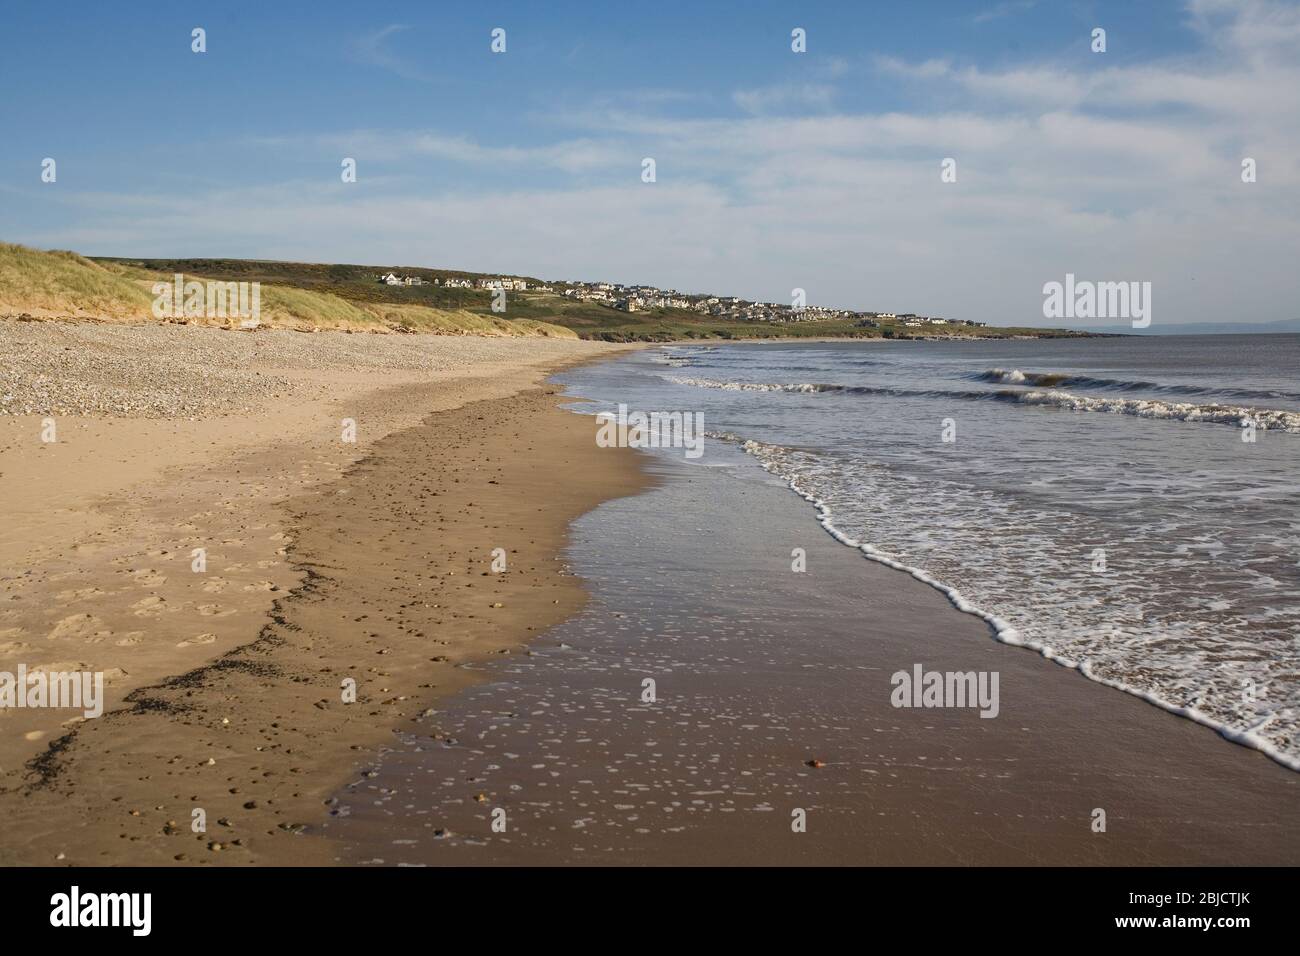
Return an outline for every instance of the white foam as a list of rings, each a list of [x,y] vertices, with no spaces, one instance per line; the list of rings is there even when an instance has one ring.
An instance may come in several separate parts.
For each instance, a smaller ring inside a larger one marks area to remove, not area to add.
[[[1240,425],[1252,422],[1258,430],[1279,430],[1300,433],[1300,413],[1278,410],[1216,404],[1201,404],[1118,398],[1097,398],[1049,389],[1027,391],[1017,395],[1017,400],[1024,404],[1053,406],[1071,410],[1127,414],[1145,418]]]
[[[786,452],[784,448],[720,433],[718,437],[734,439],[770,473],[782,479],[794,492],[814,506],[820,525],[837,541],[860,552],[868,559],[903,572],[943,593],[956,609],[985,621],[990,627],[996,639],[1005,644],[1032,649],[1050,661],[1075,670],[1088,679],[1140,698],[1155,706],[1213,729],[1229,741],[1258,750],[1288,769],[1300,772],[1300,756],[1288,753],[1259,732],[1277,718],[1275,712],[1263,715],[1247,729],[1235,728],[1195,707],[1174,703],[1144,688],[1096,674],[1087,661],[1074,660],[1045,641],[1027,638],[1008,621],[973,604],[959,591],[918,568],[898,561],[867,543],[856,540],[836,526],[828,503],[802,486],[797,475],[781,471],[778,462],[780,455]]]
[[[1094,397],[1053,389],[1003,390],[977,391],[930,390],[919,394],[975,400],[999,400],[1034,406],[1048,406],[1079,412],[1098,412],[1122,414],[1151,419],[1244,426],[1249,422],[1260,431],[1275,430],[1300,434],[1300,412],[1223,404],[1202,404],[1139,399]],[[898,390],[819,383],[766,383],[669,376],[663,376],[669,382],[687,386],[727,391],[800,393],[813,394],[829,392],[908,394]],[[995,369],[984,374],[1009,383],[1026,381],[1025,373]]]

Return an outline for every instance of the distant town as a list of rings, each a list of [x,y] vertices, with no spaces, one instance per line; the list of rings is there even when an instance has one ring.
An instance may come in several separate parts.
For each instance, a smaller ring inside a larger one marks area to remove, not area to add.
[[[549,284],[508,277],[478,278],[435,277],[431,280],[419,276],[390,273],[376,275],[376,281],[389,286],[433,286],[491,291],[498,289],[557,294],[573,300],[587,301],[627,313],[666,308],[687,310],[717,318],[751,322],[790,323],[832,320],[849,321],[862,328],[878,328],[882,322],[909,327],[939,326],[948,327],[984,327],[986,323],[910,313],[859,311],[769,302],[759,302],[707,294],[691,294],[645,285],[627,285],[605,282],[568,281]]]

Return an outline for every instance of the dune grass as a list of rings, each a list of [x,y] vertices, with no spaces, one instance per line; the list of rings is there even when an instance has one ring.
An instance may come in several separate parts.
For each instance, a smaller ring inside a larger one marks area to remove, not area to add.
[[[151,299],[147,289],[118,272],[104,267],[73,252],[63,251],[44,252],[9,243],[0,243],[0,314],[65,315],[114,319],[127,319],[149,315]]]
[[[154,322],[152,287],[159,282],[172,283],[174,276],[124,260],[96,262],[71,252],[48,252],[0,242],[0,315],[28,314],[38,318],[67,317],[132,322]],[[285,285],[262,283],[260,287],[260,324],[267,327],[306,330],[337,330],[379,332],[415,332],[459,335],[577,337],[573,330],[530,319],[513,320],[473,313],[463,309],[445,310],[422,305],[356,302],[328,292]],[[238,325],[240,317],[189,318],[193,324]],[[202,282],[219,281],[223,278],[186,273],[183,278]]]
[[[570,329],[532,319],[507,319],[495,316],[487,316],[463,310],[440,310],[418,305],[402,305],[376,303],[364,305],[366,309],[388,326],[412,332],[428,332],[440,334],[468,334],[494,336],[517,336],[522,335],[551,337],[578,338],[577,333]]]

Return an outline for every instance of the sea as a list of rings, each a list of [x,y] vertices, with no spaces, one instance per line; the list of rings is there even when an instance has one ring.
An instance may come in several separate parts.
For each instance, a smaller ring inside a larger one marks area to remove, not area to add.
[[[942,341],[863,341],[679,344],[648,349],[556,376],[587,414],[617,410],[694,413],[705,429],[704,453],[693,465],[761,468],[806,501],[807,518],[863,558],[892,566],[940,590],[957,608],[986,621],[989,639],[1025,648],[1089,678],[1216,729],[1229,741],[1258,749],[1294,771],[1300,763],[1300,334]],[[763,513],[746,516],[761,531]]]

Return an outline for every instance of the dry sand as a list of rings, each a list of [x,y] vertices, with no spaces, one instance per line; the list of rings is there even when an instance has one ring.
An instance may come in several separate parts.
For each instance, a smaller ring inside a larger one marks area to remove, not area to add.
[[[578,607],[584,594],[554,561],[571,519],[604,498],[636,489],[641,481],[632,454],[599,454],[588,421],[558,409],[556,395],[537,386],[551,368],[616,351],[615,346],[561,339],[224,332],[200,328],[2,322],[0,330],[6,408],[31,413],[0,415],[0,490],[6,514],[0,533],[0,669],[101,670],[107,682],[105,716],[87,721],[68,709],[0,709],[0,809],[7,819],[0,863],[324,862],[330,853],[303,831],[325,813],[323,802],[422,700],[458,684],[458,659],[518,647],[530,633]],[[314,619],[313,594],[325,579],[353,592],[347,617]],[[508,573],[482,578],[496,546],[507,550]],[[356,680],[356,703],[341,701],[345,676]],[[57,442],[41,442],[46,416],[54,418]],[[343,418],[356,421],[356,443],[343,441]],[[206,833],[190,829],[196,808],[207,814]],[[206,571],[191,569],[195,548],[206,550]]]

